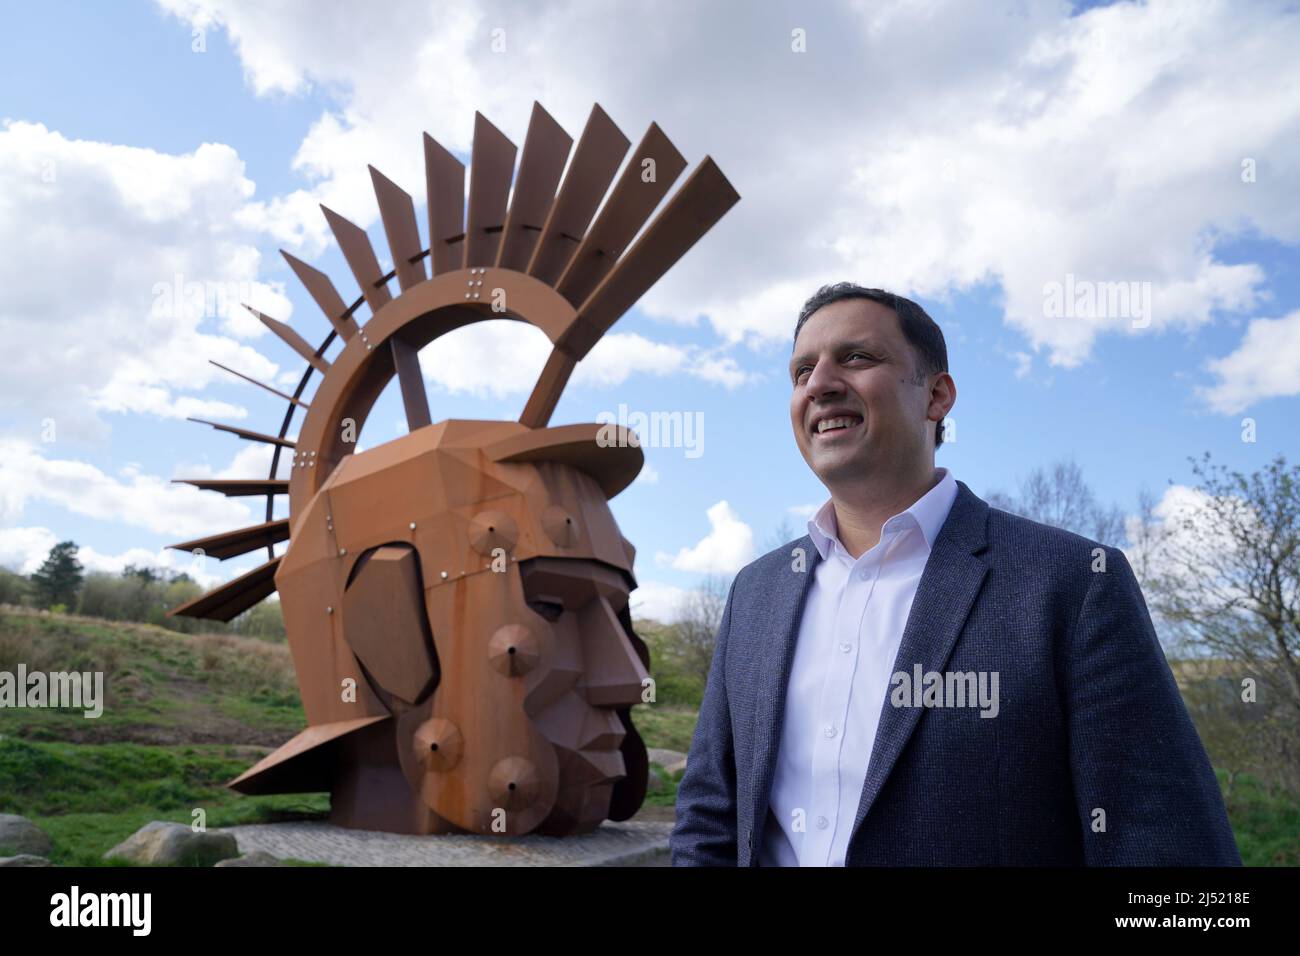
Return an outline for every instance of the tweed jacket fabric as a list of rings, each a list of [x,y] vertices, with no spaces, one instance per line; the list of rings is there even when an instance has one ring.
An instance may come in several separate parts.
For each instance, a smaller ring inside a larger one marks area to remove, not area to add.
[[[1133,571],[1120,550],[991,507],[958,480],[958,494],[927,560],[903,634],[894,671],[998,673],[998,715],[986,719],[973,707],[897,706],[886,697],[844,864],[930,866],[1122,866],[1241,865],[1219,787],[1166,660]],[[820,555],[806,535],[742,568],[731,586],[683,779],[670,841],[673,865],[758,866],[784,711],[786,689],[803,606]]]

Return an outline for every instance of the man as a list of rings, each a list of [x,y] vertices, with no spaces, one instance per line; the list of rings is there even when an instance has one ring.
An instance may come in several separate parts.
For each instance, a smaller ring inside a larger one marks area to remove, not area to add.
[[[886,292],[842,283],[820,289],[800,312],[790,366],[792,427],[801,454],[831,495],[802,538],[742,568],[731,587],[677,804],[671,848],[674,865],[1240,865],[1217,782],[1173,679],[1131,568],[1120,550],[992,508],[933,460],[956,395],[941,330],[917,303]]]

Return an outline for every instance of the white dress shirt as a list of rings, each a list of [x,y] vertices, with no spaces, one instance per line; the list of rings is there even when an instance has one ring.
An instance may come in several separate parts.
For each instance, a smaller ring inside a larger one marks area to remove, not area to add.
[[[820,555],[801,618],[785,702],[784,717],[760,860],[761,866],[843,866],[844,861],[901,638],[921,576],[935,540],[948,515],[958,490],[949,469],[938,467],[939,482],[908,509],[884,522],[879,543],[855,560],[839,541],[833,502],[828,500],[807,525]]]

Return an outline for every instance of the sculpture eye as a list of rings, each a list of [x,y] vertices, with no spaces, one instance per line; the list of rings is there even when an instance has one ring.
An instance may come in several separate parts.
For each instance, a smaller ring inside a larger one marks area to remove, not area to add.
[[[564,606],[562,602],[556,599],[538,597],[527,600],[529,607],[549,621],[553,622],[559,619],[564,610]]]

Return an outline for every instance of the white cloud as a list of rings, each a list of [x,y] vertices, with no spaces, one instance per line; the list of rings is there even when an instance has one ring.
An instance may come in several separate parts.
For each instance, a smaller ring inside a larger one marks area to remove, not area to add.
[[[683,604],[690,592],[686,589],[658,582],[648,581],[639,581],[637,589],[632,592],[629,603],[633,617],[638,619],[647,618],[666,624],[676,621],[680,614]]]
[[[751,528],[742,521],[727,501],[723,500],[710,507],[706,512],[712,530],[694,546],[681,548],[675,556],[662,552],[656,555],[656,561],[669,564],[678,570],[702,573],[735,573],[754,558],[754,536]]]
[[[552,348],[544,333],[527,323],[503,319],[482,322],[452,330],[420,351],[420,364],[426,379],[449,392],[496,398],[528,395],[536,383]],[[578,387],[607,388],[619,385],[635,374],[666,376],[678,373],[731,387],[749,379],[731,360],[708,356],[695,346],[679,346],[653,341],[634,333],[612,333],[603,337],[576,367],[569,385]]]
[[[86,517],[139,528],[180,540],[253,524],[251,511],[238,499],[232,499],[145,474],[132,467],[125,468],[119,479],[84,461],[48,458],[35,446],[18,440],[0,440],[0,520],[7,524],[19,520],[29,502],[45,502]]]
[[[266,332],[238,303],[245,299],[286,320],[290,309],[279,285],[260,281],[259,237],[234,221],[254,190],[234,149],[209,142],[184,155],[168,155],[148,149],[68,138],[37,123],[5,120],[0,128],[0,190],[5,211],[0,217],[0,284],[7,290],[0,306],[0,336],[19,347],[10,352],[0,388],[0,410],[13,409],[34,419],[54,419],[63,437],[103,437],[107,430],[96,412],[135,412],[166,417],[200,416],[245,417],[243,407],[196,394],[224,374],[206,361],[210,357],[261,379],[273,378],[279,368],[237,338]]]
[[[646,461],[633,483],[656,484],[660,481],[661,474],[650,462]]]
[[[1194,594],[1203,591],[1205,575],[1212,572],[1196,556],[1203,555],[1233,555],[1238,549],[1238,543],[1227,532],[1210,507],[1216,507],[1220,516],[1235,508],[1242,528],[1258,528],[1262,537],[1265,523],[1254,514],[1244,499],[1232,495],[1216,504],[1204,490],[1183,485],[1169,485],[1152,509],[1152,523],[1145,538],[1141,534],[1141,518],[1131,515],[1126,518],[1126,535],[1134,545],[1124,550],[1132,566],[1141,571],[1145,564],[1147,577],[1167,578],[1175,589]],[[1220,580],[1214,585],[1224,594],[1242,594],[1237,584],[1230,580]]]
[[[1097,335],[1139,333],[1128,316],[1058,319],[1045,316],[1043,286],[1071,274],[1091,282],[1151,282],[1153,313],[1148,330],[1195,328],[1220,310],[1251,309],[1265,275],[1256,263],[1217,260],[1214,239],[1247,233],[1288,242],[1300,239],[1296,154],[1300,139],[1298,20],[1281,2],[1243,8],[1222,0],[1192,6],[1169,0],[1074,11],[1068,3],[1007,4],[999,10],[965,3],[846,2],[802,10],[778,4],[755,5],[740,19],[728,5],[698,5],[669,18],[656,3],[625,3],[614,18],[600,5],[396,4],[384,18],[356,18],[343,2],[261,5],[241,0],[161,0],[161,6],[191,23],[227,29],[253,91],[266,95],[321,89],[337,93],[339,105],[319,116],[294,158],[313,195],[366,226],[378,216],[364,164],[375,161],[418,199],[423,186],[418,132],[425,128],[451,149],[466,151],[477,108],[520,144],[535,97],[574,135],[579,132],[594,95],[635,142],[650,119],[658,120],[692,163],[710,152],[737,187],[743,201],[643,300],[645,311],[679,322],[708,319],[729,343],[787,341],[800,303],[821,282],[846,277],[934,298],[987,282],[1001,288],[1005,320],[1055,366],[1084,362]],[[313,203],[296,193],[271,201],[258,227],[300,234],[322,228]],[[791,52],[792,23],[806,30],[807,52]],[[1254,158],[1258,181],[1242,183],[1239,164]],[[1267,64],[1267,80],[1241,63]]]
[[[1212,387],[1197,389],[1212,409],[1223,414],[1237,414],[1257,402],[1274,397],[1300,395],[1300,309],[1278,319],[1255,318],[1250,322],[1245,335],[1236,349],[1228,355],[1208,362],[1208,369],[1220,380]]]

